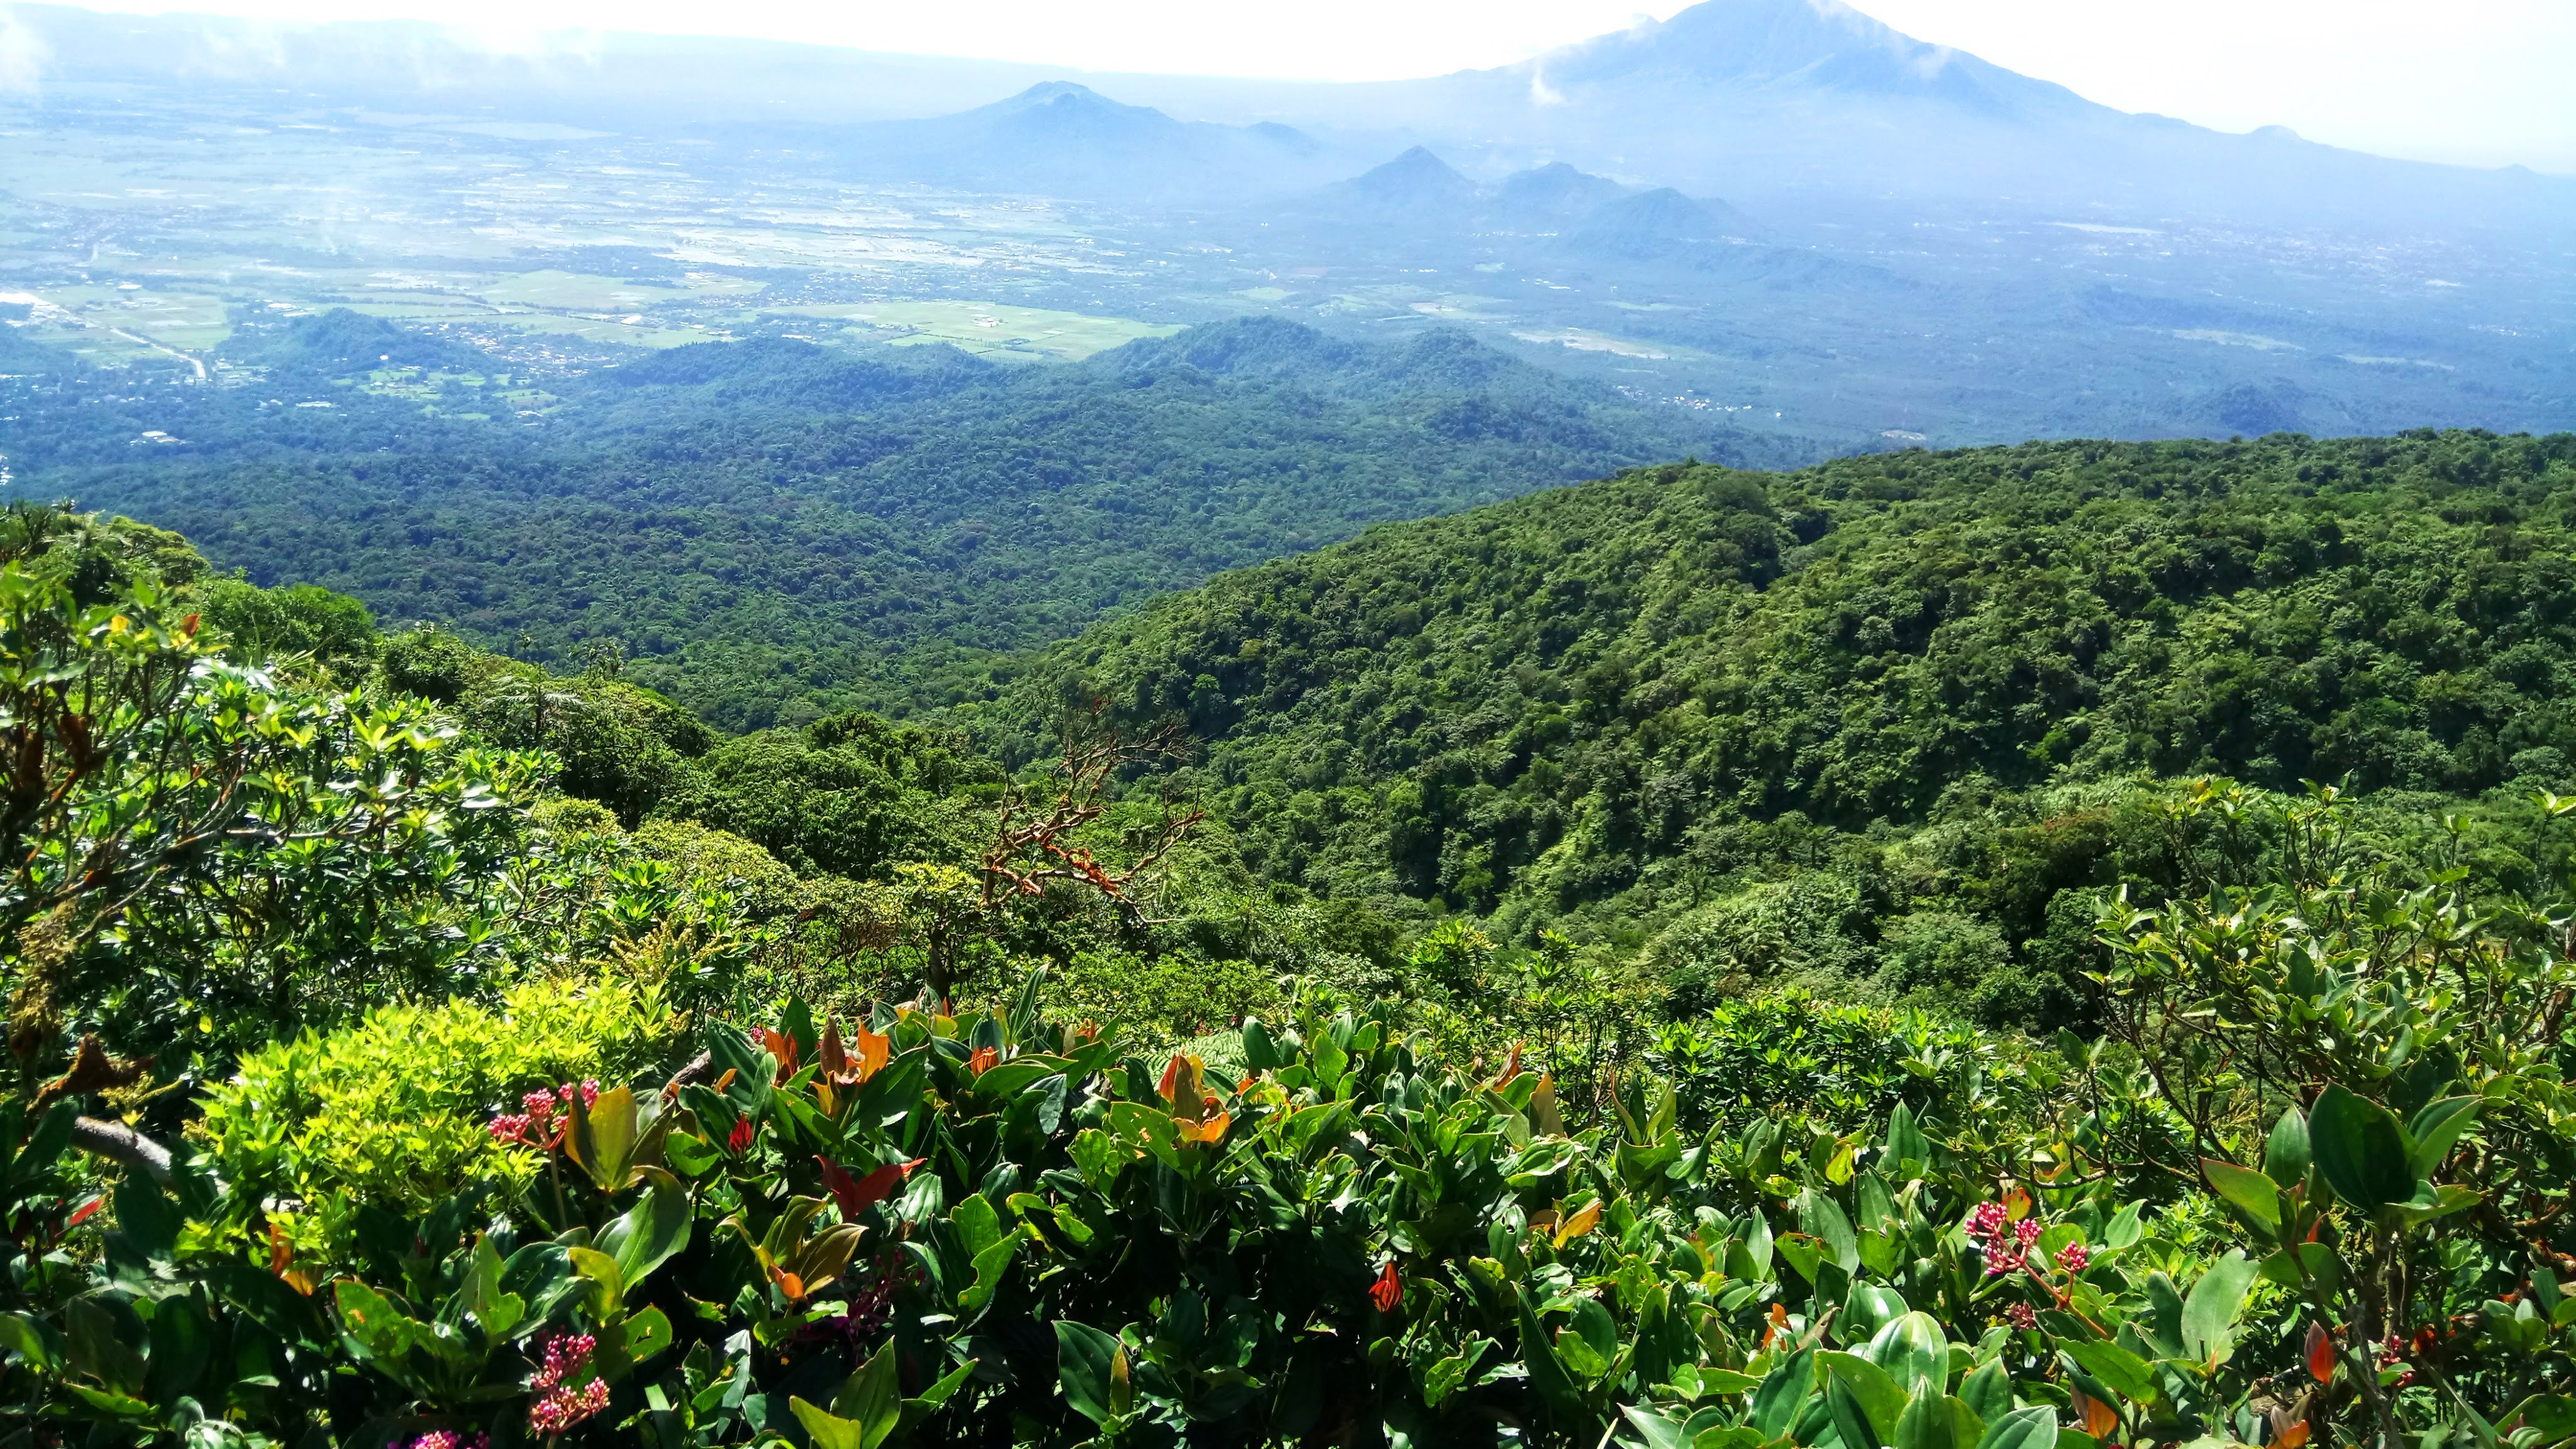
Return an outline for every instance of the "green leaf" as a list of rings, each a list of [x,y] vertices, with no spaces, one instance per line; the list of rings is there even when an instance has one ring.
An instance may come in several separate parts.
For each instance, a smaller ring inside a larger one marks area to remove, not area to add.
[[[951,1210],[949,1218],[970,1258],[980,1254],[1003,1236],[1000,1215],[980,1192],[968,1197]]]
[[[2454,1096],[2429,1103],[2416,1114],[2408,1128],[2414,1142],[2414,1150],[2409,1164],[2416,1178],[2429,1178],[2448,1155],[2457,1138],[2474,1122],[2481,1103],[2476,1096]]]
[[[2280,1190],[2272,1177],[2219,1160],[2204,1158],[2201,1163],[2203,1174],[2220,1197],[2260,1225],[2277,1233],[2280,1226]]]
[[[2555,1444],[2576,1435],[2576,1398],[2560,1395],[2535,1395],[2523,1401],[2506,1415],[2502,1422],[2509,1425],[2518,1418],[2523,1426],[2538,1431],[2541,1444]]]
[[[1816,1240],[1799,1235],[1789,1235],[1777,1239],[1774,1245],[1776,1254],[1811,1284],[1816,1282],[1824,1262],[1824,1247]]]
[[[1868,1359],[1851,1353],[1828,1352],[1819,1356],[1829,1381],[1845,1386],[1866,1416],[1879,1444],[1891,1443],[1909,1396],[1897,1380]]]
[[[1961,1384],[1960,1397],[1989,1426],[2013,1409],[2013,1389],[2010,1374],[2001,1357],[1997,1357],[1968,1375]]]
[[[2305,1180],[2312,1162],[2310,1137],[2307,1120],[2295,1105],[2286,1110],[2272,1128],[2267,1140],[2263,1162],[2263,1171],[2280,1189],[2287,1191]]]
[[[1846,1380],[1837,1377],[1827,1380],[1826,1401],[1831,1422],[1844,1449],[1879,1449],[1886,1441],[1869,1421],[1866,1408]]]
[[[1892,1442],[1896,1449],[1954,1449],[1949,1399],[1936,1390],[1918,1393],[1906,1404],[1898,1420]]]
[[[902,1405],[899,1365],[891,1339],[846,1381],[832,1402],[832,1416],[858,1424],[862,1435],[859,1449],[875,1449],[892,1434],[900,1420]]]
[[[1287,1063],[1268,1027],[1256,1017],[1247,1017],[1241,1030],[1244,1061],[1247,1068],[1254,1073],[1275,1070]]]
[[[790,1397],[791,1412],[805,1428],[817,1449],[868,1449],[862,1424],[833,1415],[799,1397]]]
[[[2412,1198],[2416,1179],[2411,1169],[2412,1145],[2394,1115],[2335,1084],[2321,1092],[2307,1120],[2316,1166],[2339,1197],[2363,1211],[2374,1211]]]
[[[2156,1395],[2153,1370],[2147,1362],[2119,1345],[2103,1340],[2071,1340],[2059,1343],[2061,1350],[2104,1387],[2123,1397],[2138,1401],[2152,1401]]]
[[[2141,1200],[2130,1202],[2121,1209],[2104,1228],[2103,1244],[2106,1250],[2122,1250],[2134,1245],[2143,1234],[2142,1215],[2145,1204]]]
[[[17,1354],[30,1366],[40,1369],[51,1369],[60,1357],[39,1321],[24,1314],[12,1312],[0,1315],[0,1349]]]
[[[1919,1398],[1928,1393],[1936,1399],[1946,1390],[1949,1362],[1947,1337],[1939,1322],[1927,1313],[1917,1311],[1903,1314],[1878,1331],[1868,1346],[1868,1358],[1891,1376],[1897,1386],[1910,1396]]]
[[[1691,1442],[1683,1423],[1648,1407],[1626,1404],[1620,1411],[1638,1431],[1645,1449],[1687,1449]]]
[[[1120,1349],[1119,1339],[1096,1328],[1070,1320],[1059,1319],[1054,1326],[1059,1345],[1059,1378],[1069,1407],[1096,1425],[1106,1423],[1112,1416],[1111,1369]]]
[[[1986,1428],[1975,1449],[2054,1449],[2058,1442],[2058,1427],[2055,1410],[2047,1406],[2034,1406],[2013,1411],[1998,1418],[1990,1417]]]
[[[603,1231],[597,1246],[616,1259],[624,1284],[633,1287],[687,1245],[695,1209],[687,1192],[658,1169],[650,1169],[653,1178],[646,1192],[626,1212]]]
[[[2204,1363],[2214,1366],[2226,1358],[2232,1339],[2232,1329],[2259,1266],[2234,1250],[2204,1273],[2187,1294],[2183,1315],[2184,1348]]]
[[[1776,1364],[1755,1393],[1748,1414],[1748,1421],[1768,1439],[1787,1434],[1795,1424],[1815,1382],[1817,1350],[1804,1349]]]
[[[1022,1227],[984,1247],[972,1259],[973,1281],[959,1297],[961,1310],[971,1314],[983,1308],[992,1298],[1009,1266],[1023,1237],[1031,1230]]]
[[[1810,1188],[1800,1199],[1801,1226],[1804,1231],[1822,1241],[1831,1255],[1831,1260],[1847,1274],[1857,1275],[1862,1265],[1856,1232],[1843,1210],[1830,1196]]]

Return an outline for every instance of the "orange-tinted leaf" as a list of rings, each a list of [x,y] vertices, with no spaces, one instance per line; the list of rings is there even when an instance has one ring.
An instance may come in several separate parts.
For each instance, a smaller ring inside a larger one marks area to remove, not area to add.
[[[2071,1388],[2071,1406],[2080,1417],[2086,1432],[2098,1441],[2104,1441],[2118,1426],[2119,1420],[2116,1412],[2110,1405],[2092,1397],[2079,1388]]]
[[[2310,1424],[2303,1419],[2288,1426],[2276,1434],[2270,1441],[2270,1449],[2303,1449],[2310,1437]]]
[[[1182,1143],[1200,1142],[1213,1143],[1221,1141],[1230,1126],[1230,1114],[1217,1110],[1203,1119],[1195,1122],[1183,1120],[1178,1125],[1177,1140]]]
[[[777,1063],[776,1082],[783,1083],[796,1072],[798,1060],[798,1047],[793,1039],[778,1031],[765,1028],[761,1031],[762,1044]]]
[[[2026,1189],[2017,1184],[2003,1195],[2002,1200],[2009,1221],[2018,1222],[2029,1216],[2034,1206],[2032,1197]]]
[[[970,1055],[969,1066],[970,1075],[979,1076],[997,1064],[999,1060],[999,1051],[992,1047],[976,1048]]]
[[[1510,1082],[1521,1074],[1522,1043],[1516,1040],[1512,1045],[1503,1069],[1491,1085],[1500,1087]]]
[[[818,1065],[824,1079],[829,1080],[845,1076],[850,1071],[850,1063],[844,1043],[838,1031],[837,1020],[827,1016],[824,1031],[818,1045]]]
[[[2321,1384],[2329,1382],[2333,1376],[2337,1356],[2331,1338],[2322,1325],[2312,1321],[2308,1327],[2305,1339],[2305,1363],[2311,1377]]]
[[[77,1209],[67,1220],[66,1228],[74,1228],[79,1226],[100,1210],[106,1200],[102,1197],[94,1197]]]
[[[861,1026],[856,1035],[858,1079],[863,1082],[885,1067],[890,1060],[891,1048],[891,1035],[877,1033]]]
[[[1769,1351],[1776,1340],[1785,1334],[1788,1328],[1788,1313],[1784,1303],[1774,1302],[1769,1310],[1768,1323],[1762,1346],[1764,1352]]]
[[[1402,1302],[1402,1283],[1395,1263],[1390,1261],[1383,1266],[1379,1275],[1368,1291],[1373,1306],[1381,1313],[1393,1312]]]
[[[272,1219],[268,1224],[271,1249],[271,1272],[303,1296],[310,1296],[317,1288],[317,1281],[312,1274],[292,1268],[293,1249],[278,1223]]]

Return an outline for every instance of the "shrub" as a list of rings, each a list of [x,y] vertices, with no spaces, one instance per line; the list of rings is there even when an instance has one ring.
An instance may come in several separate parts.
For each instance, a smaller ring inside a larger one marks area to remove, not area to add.
[[[205,1093],[203,1119],[195,1129],[222,1175],[243,1195],[300,1202],[328,1223],[359,1202],[413,1211],[476,1185],[515,1193],[529,1184],[529,1160],[496,1144],[485,1124],[527,1090],[590,1079],[613,1084],[662,1061],[678,1038],[683,1022],[654,989],[603,976],[577,988],[558,981],[532,982],[508,992],[498,1011],[465,1000],[382,1006],[345,1031],[306,1033],[245,1056],[234,1079]]]

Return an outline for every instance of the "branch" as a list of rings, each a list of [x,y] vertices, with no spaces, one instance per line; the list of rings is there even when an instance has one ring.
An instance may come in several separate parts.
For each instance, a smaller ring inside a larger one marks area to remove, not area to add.
[[[141,1171],[159,1185],[169,1186],[172,1171],[171,1156],[167,1148],[141,1135],[125,1124],[84,1117],[75,1118],[72,1134],[72,1144],[97,1156],[114,1160]]]

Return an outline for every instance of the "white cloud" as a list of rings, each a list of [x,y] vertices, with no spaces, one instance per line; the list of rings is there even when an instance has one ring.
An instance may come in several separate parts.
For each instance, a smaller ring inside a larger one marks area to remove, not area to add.
[[[31,93],[38,88],[44,66],[49,57],[48,49],[40,36],[21,23],[12,9],[0,5],[0,94]]]

